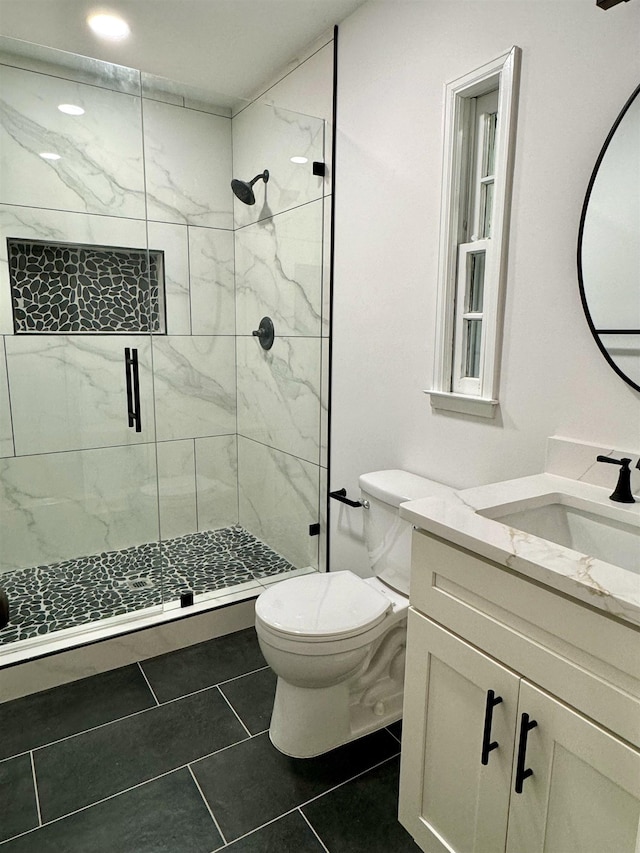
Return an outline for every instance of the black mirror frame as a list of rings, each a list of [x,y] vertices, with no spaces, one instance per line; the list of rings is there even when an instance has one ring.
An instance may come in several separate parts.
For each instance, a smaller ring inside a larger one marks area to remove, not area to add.
[[[582,253],[583,235],[586,215],[592,191],[600,166],[612,139],[617,129],[636,97],[640,97],[640,85],[638,85],[625,104],[609,132],[597,159],[588,185],[580,219],[577,250],[577,261],[579,288],[583,309],[592,335],[603,356],[616,373],[628,384],[636,390],[640,392],[640,386],[628,377],[614,361],[601,341],[590,314],[586,297],[584,286],[582,263]]]

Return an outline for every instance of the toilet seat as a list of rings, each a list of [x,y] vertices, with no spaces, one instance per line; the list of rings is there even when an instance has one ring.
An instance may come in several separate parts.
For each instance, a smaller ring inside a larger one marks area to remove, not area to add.
[[[381,623],[392,608],[390,599],[353,573],[348,571],[317,573],[289,579],[271,587],[259,596],[256,603],[256,617],[271,633],[284,639],[311,642],[326,642],[360,635]]]

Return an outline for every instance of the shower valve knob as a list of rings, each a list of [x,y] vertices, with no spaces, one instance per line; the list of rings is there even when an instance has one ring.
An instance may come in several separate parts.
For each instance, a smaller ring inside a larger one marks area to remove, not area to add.
[[[268,350],[273,346],[275,335],[274,326],[272,320],[268,317],[263,317],[260,322],[258,329],[252,332],[253,336],[257,337],[263,349]]]

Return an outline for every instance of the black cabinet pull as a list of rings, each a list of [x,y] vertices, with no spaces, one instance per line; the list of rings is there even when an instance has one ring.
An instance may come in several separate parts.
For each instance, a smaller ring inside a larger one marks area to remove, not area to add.
[[[128,427],[135,427],[135,432],[141,432],[141,420],[139,379],[138,352],[136,348],[127,348],[125,350],[125,367],[127,398]]]
[[[537,720],[530,720],[528,713],[523,713],[521,717],[521,724],[517,760],[515,784],[515,792],[521,795],[523,788],[523,783],[525,779],[533,775],[533,770],[529,768],[525,768],[528,732],[537,726]]]
[[[483,734],[481,762],[482,765],[488,765],[490,752],[499,746],[498,741],[491,741],[491,735],[493,708],[503,701],[501,696],[496,696],[493,690],[488,690],[486,700]]]

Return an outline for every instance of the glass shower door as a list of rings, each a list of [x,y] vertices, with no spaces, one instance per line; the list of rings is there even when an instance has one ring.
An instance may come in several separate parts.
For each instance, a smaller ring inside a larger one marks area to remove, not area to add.
[[[0,302],[0,583],[9,598],[11,622],[0,631],[0,651],[14,641],[43,637],[64,629],[71,636],[98,620],[116,620],[161,604],[162,594],[158,538],[158,500],[150,337],[164,332],[163,255],[148,251],[139,72],[6,39],[1,40],[3,121],[0,136],[0,247],[1,259]]]
[[[323,356],[327,352],[323,312],[323,245],[326,179],[313,172],[324,159],[324,121],[262,104],[242,104],[209,92],[194,92],[167,81],[143,75],[144,142],[150,249],[164,244],[167,270],[167,335],[152,337],[161,533],[166,609],[254,593],[276,575],[317,569],[323,456],[321,447]],[[255,205],[248,207],[235,199],[230,186],[233,177],[248,182],[268,168],[270,180],[254,182]],[[272,346],[264,350],[256,333],[264,316],[272,318],[276,334]]]
[[[268,548],[249,557],[248,566],[261,583],[319,568],[319,547],[324,531],[321,490],[326,468],[326,374],[328,346],[328,279],[323,270],[329,219],[329,179],[325,151],[325,123],[321,119],[258,102],[233,118],[234,169],[237,177],[247,179],[265,167],[270,171],[267,185],[256,184],[256,205],[248,206],[234,198],[237,331],[239,521],[242,528]],[[254,333],[264,315],[272,319],[275,335],[272,347],[265,350]]]

